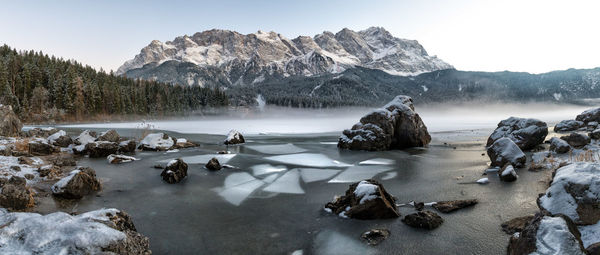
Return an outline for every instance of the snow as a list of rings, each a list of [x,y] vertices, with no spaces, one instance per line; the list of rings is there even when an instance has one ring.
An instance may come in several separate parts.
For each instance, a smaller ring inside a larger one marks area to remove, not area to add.
[[[424,92],[427,92],[429,90],[426,86],[422,85],[421,87],[422,87]]]
[[[53,185],[52,185],[51,189],[54,194],[60,194],[64,192],[64,189],[69,182],[74,176],[80,172],[82,172],[78,169],[77,169],[70,172],[69,175],[61,179]]]
[[[273,173],[262,179],[263,182],[267,183],[271,183],[276,180],[279,174],[277,173]]]
[[[553,93],[553,96],[556,101],[560,101],[562,98],[562,94],[560,93]]]
[[[84,147],[85,147],[86,144],[96,141],[96,140],[97,139],[90,135],[91,130],[84,130],[79,136],[75,138],[76,143],[77,142]]]
[[[218,158],[216,159],[220,162],[218,163],[224,164],[228,163],[231,159],[235,157],[237,154],[206,154],[204,155],[189,156],[183,157],[180,158],[189,164],[205,164],[213,158]],[[162,160],[158,162],[160,163],[166,163],[173,159],[166,159],[168,160]]]
[[[339,162],[335,162],[330,158],[322,154],[312,153],[301,153],[297,154],[293,154],[274,156],[266,157],[263,159],[279,163],[295,165],[302,166],[322,168],[333,167],[340,167],[351,166],[344,163]]]
[[[359,205],[360,204],[362,204],[367,201],[375,199],[379,196],[377,196],[378,186],[374,185],[366,181],[361,181],[359,183],[354,191],[355,196],[360,199]]]
[[[282,176],[277,179],[272,183],[267,186],[263,189],[265,191],[277,193],[299,194],[303,194],[305,193],[301,186],[299,181],[300,175],[298,169],[294,169],[287,172]]]
[[[578,230],[579,230],[581,234],[581,238],[583,242],[584,247],[587,248],[592,244],[600,242],[600,222],[597,223],[592,225],[580,226],[578,226]]]
[[[548,254],[567,254],[574,255],[579,254],[583,255],[584,254],[581,250],[578,242],[569,230],[566,221],[560,217],[551,217],[545,216],[541,221],[536,236],[536,246],[537,250],[531,254],[537,255]]]
[[[393,169],[393,167],[387,166],[380,166],[376,165],[374,166],[352,166],[346,169],[338,175],[329,181],[329,183],[348,183],[357,182],[365,179],[369,179],[378,174],[384,172],[389,171]]]
[[[119,158],[122,160],[121,163],[125,163],[134,161],[138,160],[140,160],[136,158],[131,156],[123,155],[118,155],[112,154],[108,156],[107,155],[107,159],[110,164],[113,160]]]
[[[167,165],[167,167],[170,167],[176,164],[177,164],[178,160],[176,159],[172,159],[174,160],[170,160]]]
[[[102,248],[126,238],[125,234],[106,225],[101,223],[103,221],[109,221],[107,214],[116,215],[118,209],[102,209],[85,213],[77,216],[73,216],[63,212],[57,212],[46,215],[42,215],[35,213],[14,212],[10,213],[0,208],[0,253],[5,254],[70,254],[75,251],[90,254],[102,253]]]
[[[47,139],[50,144],[53,144],[58,138],[62,136],[66,136],[67,135],[65,131],[61,130],[49,136]]]
[[[501,176],[505,176],[512,175],[516,177],[518,177],[514,168],[512,165],[510,165],[506,167],[505,170],[502,171]]]
[[[257,189],[264,185],[264,182],[255,178],[247,173],[233,173],[226,177],[223,187],[212,189],[215,191],[228,202],[236,206],[238,206],[246,199]]]
[[[244,146],[244,148],[248,148],[255,151],[259,152],[263,154],[290,154],[297,153],[306,152],[307,150],[294,145],[290,143],[285,144],[265,145],[248,145]]]
[[[234,130],[230,130],[226,139],[224,140],[227,141],[231,141],[235,139],[240,139],[240,133],[238,131]]]
[[[140,145],[143,145],[149,148],[156,149],[162,149],[166,150],[172,147],[174,144],[173,140],[169,137],[167,139],[163,139],[164,134],[162,133],[151,133],[146,136],[140,143]]]
[[[487,178],[482,178],[478,180],[477,179],[476,183],[481,184],[485,184],[489,183],[489,179]]]
[[[183,143],[187,143],[188,142],[187,139],[183,138],[178,138],[176,141],[177,144]]]
[[[393,165],[397,162],[395,160],[382,158],[375,158],[371,159],[359,162],[359,165]]]
[[[305,168],[298,168],[299,171],[302,178],[303,182],[308,183],[325,180],[329,179],[340,172],[342,171],[340,170],[327,169]]]
[[[44,163],[37,157],[30,158],[34,160],[34,166],[27,165],[23,164],[19,164],[18,157],[10,156],[0,156],[0,175],[7,176],[7,177],[14,176],[24,177],[27,174],[31,174],[35,176],[33,180],[28,180],[27,183],[35,182],[39,181],[40,178],[35,165],[40,165]],[[19,166],[21,170],[17,171],[11,169],[12,166]]]
[[[168,150],[164,152],[166,153],[175,153],[181,151],[178,149],[171,149],[173,150]]]
[[[287,169],[287,167],[283,166],[273,166],[269,164],[258,164],[260,165],[255,165],[251,167],[252,171],[254,176],[258,176],[279,172],[288,170]]]

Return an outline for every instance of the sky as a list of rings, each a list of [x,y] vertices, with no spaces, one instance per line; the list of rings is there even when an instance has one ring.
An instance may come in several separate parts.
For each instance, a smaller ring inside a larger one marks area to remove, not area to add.
[[[383,27],[397,37],[418,40],[431,55],[436,55],[459,70],[476,71],[520,71],[538,73],[571,68],[587,68],[600,67],[600,34],[597,29],[600,24],[600,1],[508,0],[503,1],[469,0],[421,0],[319,1],[251,1],[247,0],[191,1],[114,0],[92,1],[78,1],[64,0],[56,1],[0,0],[1,11],[0,20],[0,43],[22,50],[35,50],[67,59],[73,59],[98,69],[115,70],[153,40],[169,41],[177,37],[215,28],[234,30],[246,34],[260,30],[277,32],[289,38],[294,38],[300,35],[313,35],[326,31],[336,32],[346,27],[357,31],[373,26]]]

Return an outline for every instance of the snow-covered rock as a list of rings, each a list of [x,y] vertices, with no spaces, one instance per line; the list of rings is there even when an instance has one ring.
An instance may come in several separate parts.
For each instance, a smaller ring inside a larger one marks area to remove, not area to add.
[[[50,144],[49,144],[47,140],[43,138],[34,138],[29,141],[28,145],[29,153],[36,156],[40,156],[49,155],[53,153],[58,151],[57,148]]]
[[[560,216],[554,217],[537,214],[534,218],[525,228],[522,232],[517,232],[511,237],[508,248],[508,254],[521,255],[531,254],[536,255],[561,254],[578,255],[587,254],[584,248],[577,228],[569,218]]]
[[[134,153],[137,147],[137,142],[134,140],[124,140],[126,141],[121,141],[118,146],[118,151],[121,153]]]
[[[245,140],[243,135],[239,132],[235,130],[231,130],[228,134],[227,138],[224,140],[224,144],[229,145],[245,143]]]
[[[501,121],[498,126],[490,136],[487,141],[487,146],[491,145],[496,141],[504,137],[510,138],[522,150],[529,150],[544,142],[544,140],[548,133],[547,123],[536,119],[528,118],[523,118],[511,117]]]
[[[50,144],[61,147],[68,147],[71,143],[72,145],[73,141],[70,136],[67,136],[66,132],[62,130],[59,131],[51,135],[47,138],[49,144]]]
[[[34,205],[34,201],[33,194],[32,190],[27,187],[25,178],[16,176],[12,176],[2,187],[0,194],[0,206],[6,208],[10,208],[14,210],[21,210],[35,206]]]
[[[485,177],[483,178],[481,178],[476,181],[476,183],[481,184],[488,184],[489,182],[489,178]]]
[[[95,142],[97,138],[96,139],[97,135],[95,131],[85,130],[79,136],[75,138],[74,143],[78,145],[85,145],[92,142]]]
[[[587,110],[576,116],[576,120],[579,121],[581,121],[585,123],[594,122],[600,122],[600,108],[593,108],[595,109],[591,109]]]
[[[119,142],[121,138],[117,131],[113,129],[109,130],[100,134],[97,139],[99,141],[107,141],[115,143],[117,143]]]
[[[108,141],[94,141],[96,142],[92,142],[85,145],[85,150],[84,152],[88,154],[90,157],[95,158],[102,157],[106,157],[112,154],[116,154],[120,146],[116,143]]]
[[[168,150],[174,146],[175,142],[175,140],[164,133],[153,133],[149,134],[141,141],[139,146],[140,146],[142,150],[164,151]]]
[[[180,159],[175,159],[170,161],[165,168],[161,173],[161,178],[162,176],[163,180],[170,184],[177,183],[184,179],[187,175],[188,165],[183,160],[179,158]]]
[[[498,172],[499,178],[501,181],[508,182],[513,182],[517,180],[518,176],[513,166],[508,164],[507,164]]]
[[[59,132],[59,130],[52,127],[47,127],[41,128],[37,127],[27,131],[27,136],[32,137],[46,138],[53,134],[57,132]]]
[[[556,137],[554,137],[550,139],[550,150],[560,154],[568,152],[571,150],[571,146],[564,140]]]
[[[112,164],[116,164],[132,162],[138,160],[137,158],[130,156],[118,154],[112,154],[108,156],[107,157],[108,162]]]
[[[559,132],[574,131],[579,129],[583,127],[586,124],[582,121],[572,120],[564,120],[555,125],[554,130],[555,132]]]
[[[394,197],[393,197],[385,191],[384,187],[376,181],[370,179],[351,184],[345,195],[340,197],[336,197],[333,201],[326,204],[325,208],[329,210],[333,213],[342,217],[361,219],[373,219],[396,218],[400,216],[396,206]]]
[[[510,138],[504,137],[495,141],[492,145],[487,148],[487,153],[490,158],[491,162],[491,166],[502,167],[507,164],[511,164],[515,167],[521,167],[525,164],[526,160],[526,156],[516,144]]]
[[[72,171],[71,171],[69,175],[61,179],[57,182],[51,187],[52,192],[54,195],[70,199],[78,199],[97,191],[101,190],[101,185],[97,178],[94,170],[88,167],[79,167]]]

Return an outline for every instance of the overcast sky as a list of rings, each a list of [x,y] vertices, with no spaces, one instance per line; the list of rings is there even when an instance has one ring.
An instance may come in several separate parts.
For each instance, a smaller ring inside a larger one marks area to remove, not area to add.
[[[326,30],[336,32],[345,27],[355,30],[361,30],[373,26],[382,26],[397,37],[418,40],[426,49],[430,55],[436,55],[460,70],[487,71],[523,71],[537,73],[570,68],[591,68],[600,66],[600,1],[507,0],[503,1],[464,0],[446,1],[401,1],[397,0],[381,1],[311,1],[227,1],[66,1],[10,1],[0,0],[0,44],[7,44],[18,49],[32,49],[70,59],[74,59],[94,67],[115,70],[125,61],[132,58],[153,39],[168,41],[178,36],[215,28],[234,30],[246,34],[261,30],[278,32],[291,39],[299,35],[313,35]]]

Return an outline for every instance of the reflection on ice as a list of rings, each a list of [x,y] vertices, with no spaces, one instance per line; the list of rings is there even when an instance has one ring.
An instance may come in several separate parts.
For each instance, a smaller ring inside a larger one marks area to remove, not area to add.
[[[306,183],[325,180],[330,178],[332,177],[341,171],[341,170],[324,169],[306,168],[299,168],[300,173],[303,181]]]
[[[230,203],[237,206],[239,205],[250,195],[257,189],[263,185],[264,185],[264,182],[255,178],[247,173],[234,173],[228,176],[227,176],[224,183],[224,187],[215,189],[218,193],[223,198]]]
[[[287,170],[288,169],[284,166],[273,166],[269,164],[260,164],[251,167],[254,176],[258,176],[267,174],[279,172]]]
[[[299,154],[294,154],[275,156],[267,157],[264,159],[268,160],[281,163],[288,164],[311,167],[345,167],[350,165],[332,159],[322,154],[312,153],[301,153]]]
[[[202,155],[192,156],[182,157],[183,161],[189,164],[206,164],[209,160],[213,158],[217,158],[220,164],[225,164],[231,160],[232,158],[236,156],[236,154],[205,154],[207,155]],[[166,160],[158,161],[161,163],[167,163],[173,159],[168,159]]]
[[[299,153],[307,151],[307,150],[294,145],[290,143],[286,144],[268,145],[247,145],[243,147],[265,154],[286,154]]]
[[[374,250],[368,246],[358,241],[358,238],[352,238],[330,230],[320,231],[316,237],[313,244],[314,249],[313,254],[344,254],[348,255],[357,254],[363,255],[374,254]]]
[[[345,183],[356,182],[362,180],[371,178],[377,174],[391,170],[394,167],[388,166],[371,165],[373,166],[353,166],[348,168],[338,175],[329,181],[329,183]]]
[[[294,169],[287,172],[276,180],[271,184],[270,184],[262,190],[264,191],[280,193],[300,194],[304,194],[304,191],[300,185],[300,180],[299,182],[300,175],[298,169]]]
[[[396,163],[395,160],[382,158],[373,158],[375,159],[371,159],[363,161],[360,162],[359,165],[392,165]]]

